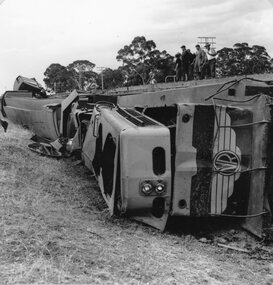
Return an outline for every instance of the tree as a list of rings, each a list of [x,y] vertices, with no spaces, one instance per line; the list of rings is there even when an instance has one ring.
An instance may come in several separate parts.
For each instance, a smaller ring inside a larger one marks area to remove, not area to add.
[[[71,72],[73,78],[79,90],[88,90],[91,84],[95,82],[95,79],[97,75],[93,70],[95,66],[95,64],[87,60],[77,60],[67,66],[67,70]]]
[[[97,80],[97,84],[100,86],[102,86],[102,76],[103,78],[103,84],[105,89],[110,89],[120,87],[123,85],[124,79],[123,73],[121,68],[115,69],[113,70],[109,68],[107,68],[102,71],[103,73],[98,74]]]
[[[255,45],[252,46],[253,54],[252,58],[253,64],[252,69],[252,73],[259,73],[268,72],[272,71],[271,62],[272,59],[271,59],[266,50],[263,46]]]
[[[87,91],[91,89],[92,84],[95,83],[98,75],[93,70],[95,64],[87,60],[77,60],[70,64],[66,67],[58,63],[54,63],[49,66],[46,70],[44,74],[45,76],[44,81],[47,87],[53,90],[58,93],[61,92],[69,92],[74,89],[85,90]]]
[[[151,72],[156,76],[158,81],[163,81],[163,78],[169,71],[173,61],[173,59],[166,51],[160,52],[156,47],[155,41],[150,40],[146,40],[145,36],[138,36],[133,39],[130,45],[126,45],[118,51],[117,60],[123,62],[123,70],[126,72],[130,82],[132,85],[145,84],[149,82]]]
[[[217,72],[219,76],[229,76],[236,75],[237,73],[236,61],[235,57],[235,53],[233,49],[231,48],[226,48],[226,47],[218,51],[217,66]]]
[[[218,51],[218,58],[217,62],[218,68],[218,72],[220,76],[246,75],[246,74],[261,73],[270,72],[272,69],[271,63],[271,59],[266,50],[263,46],[255,45],[249,47],[248,43],[237,43],[231,48],[224,48]]]
[[[128,69],[131,74],[133,73],[141,78],[142,84],[145,84],[149,72],[151,51],[152,51],[156,48],[156,44],[150,40],[148,42],[144,36],[138,36],[133,39],[130,45],[125,45],[124,48],[120,49],[116,58],[118,61],[122,61],[123,65]]]
[[[174,74],[174,57],[172,56],[164,50],[161,52],[157,50],[154,50],[151,54],[151,63],[153,67],[153,71],[157,82],[163,82],[165,81],[165,77],[169,75]]]
[[[61,65],[57,63],[53,63],[48,67],[44,73],[45,76],[44,81],[47,87],[55,91],[56,92],[62,92],[71,91],[76,88],[74,80],[72,78],[72,73],[68,71],[66,67]]]

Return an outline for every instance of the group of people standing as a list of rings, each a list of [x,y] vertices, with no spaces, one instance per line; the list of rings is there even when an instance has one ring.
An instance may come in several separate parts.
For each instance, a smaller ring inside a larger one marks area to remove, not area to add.
[[[176,58],[175,63],[176,81],[182,81],[180,80],[186,81],[194,79],[214,78],[215,76],[216,57],[217,53],[210,45],[209,43],[206,43],[203,50],[198,43],[195,47],[197,51],[193,55],[188,48],[187,50],[185,45],[181,45],[182,53],[177,53],[174,58]]]

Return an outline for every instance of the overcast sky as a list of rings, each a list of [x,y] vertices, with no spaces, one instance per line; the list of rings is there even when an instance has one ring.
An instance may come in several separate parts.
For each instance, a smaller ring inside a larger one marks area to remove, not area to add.
[[[130,43],[135,36],[144,36],[149,40],[154,40],[159,50],[165,50],[173,55],[180,50],[180,45],[185,44],[192,52],[199,36],[216,36],[216,48],[231,47],[238,42],[247,42],[251,46],[255,44],[262,45],[266,48],[272,58],[273,56],[273,37],[272,33],[273,21],[273,0],[140,0],[16,0],[0,0],[0,94],[13,88],[13,82],[18,75],[29,77],[34,77],[43,84],[44,72],[51,63],[59,63],[66,66],[76,60],[88,60],[99,66],[115,68],[121,64],[116,61],[117,51],[125,45]]]

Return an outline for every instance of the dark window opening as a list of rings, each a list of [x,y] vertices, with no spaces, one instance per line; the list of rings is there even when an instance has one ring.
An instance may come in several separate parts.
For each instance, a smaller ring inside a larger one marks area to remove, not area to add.
[[[154,148],[152,153],[153,159],[153,171],[155,175],[161,175],[165,173],[166,169],[166,165],[165,150],[161,147],[158,147]]]
[[[105,142],[102,154],[102,163],[101,168],[102,166],[102,176],[103,182],[104,192],[110,196],[112,195],[113,188],[114,172],[114,165],[115,159],[116,145],[111,134],[108,134],[108,135]]]
[[[82,147],[83,145],[87,131],[91,118],[91,114],[85,113],[79,115],[80,127],[80,141]]]
[[[96,139],[96,144],[95,155],[93,160],[92,163],[96,177],[97,176],[100,174],[101,163],[102,151],[102,127],[100,124],[98,135]]]
[[[236,90],[232,88],[228,89],[228,95],[231,96],[235,96],[236,94]]]
[[[65,133],[68,138],[73,138],[75,136],[76,132],[76,128],[73,120],[71,116],[71,114],[69,114],[68,118],[67,116],[66,132],[67,133]]]
[[[165,201],[163,197],[158,197],[153,200],[152,213],[156,218],[161,218],[163,216],[165,209]]]
[[[176,124],[177,110],[177,106],[173,106],[169,107],[164,107],[146,108],[147,109],[139,108],[135,108],[140,112],[142,112],[147,116],[168,127],[174,127]]]

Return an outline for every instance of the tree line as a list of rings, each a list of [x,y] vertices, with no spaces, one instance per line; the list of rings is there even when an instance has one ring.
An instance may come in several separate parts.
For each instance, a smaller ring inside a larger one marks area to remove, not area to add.
[[[47,88],[56,92],[64,92],[71,91],[75,89],[89,91],[95,88],[102,88],[107,89],[127,86],[147,84],[153,82],[164,82],[166,77],[175,74],[174,69],[174,57],[164,50],[160,51],[153,40],[148,40],[143,36],[136,36],[129,45],[126,45],[117,52],[116,60],[122,64],[116,69],[106,68],[98,72],[94,72],[95,64],[87,60],[77,60],[66,66],[56,63],[51,64],[44,73],[45,77],[44,82]],[[237,43],[231,48],[225,47],[218,51],[216,71],[218,77],[223,77],[237,75],[244,75],[248,74],[273,72],[273,60],[266,51],[265,47],[258,45],[249,46],[248,43]]]

